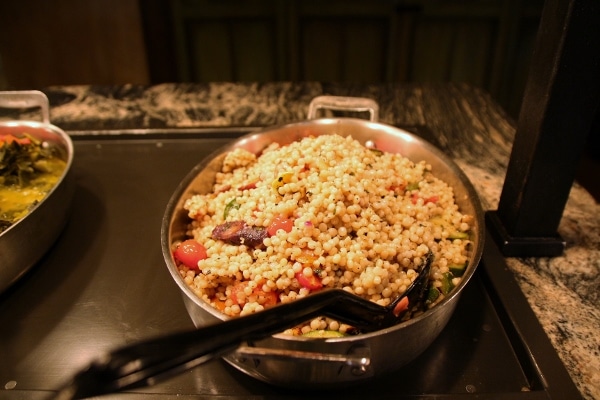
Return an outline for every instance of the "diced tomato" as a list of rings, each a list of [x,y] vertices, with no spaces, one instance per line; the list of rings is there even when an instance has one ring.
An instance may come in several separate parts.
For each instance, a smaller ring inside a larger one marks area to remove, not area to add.
[[[252,291],[251,297],[256,297],[255,301],[264,306],[267,307],[275,305],[278,301],[278,296],[276,292],[272,291],[265,291],[258,287]],[[245,295],[241,296],[240,293],[243,292],[248,285],[249,281],[237,282],[233,287],[232,286],[230,297],[234,304],[241,306],[241,307],[248,302],[249,296]]]
[[[430,203],[436,203],[439,199],[439,197],[435,195],[428,197],[423,199],[423,200],[425,204]],[[420,197],[417,193],[413,193],[411,196],[411,202],[415,205]]]
[[[239,296],[239,293],[244,291],[246,287],[247,287],[249,282],[247,281],[243,281],[245,282],[239,282],[237,283],[232,287],[230,297],[234,304],[238,305],[242,305],[245,304],[245,296]],[[241,300],[244,299],[243,301]]]
[[[299,272],[295,275],[300,285],[307,289],[312,290],[317,290],[322,288],[323,286],[320,278],[314,274],[308,277],[302,272]]]
[[[388,190],[393,192],[400,193],[404,192],[406,188],[407,185],[404,183],[402,184],[397,184],[389,186]]]
[[[397,317],[408,309],[409,305],[409,301],[408,297],[403,297],[395,307],[394,306],[393,314]]]
[[[436,203],[439,199],[439,197],[435,195],[429,197],[424,200],[426,204],[427,203]]]
[[[289,233],[292,229],[294,225],[294,220],[285,216],[281,215],[277,215],[270,224],[267,228],[267,232],[270,237],[276,235],[277,231],[281,229]]]
[[[272,291],[266,292],[262,290],[255,290],[253,293],[257,295],[259,299],[258,298],[258,302],[264,306],[265,308],[268,307],[275,305],[278,301],[278,297],[277,293]]]
[[[255,189],[257,186],[257,182],[251,182],[251,183],[238,187],[238,189],[239,191]]]
[[[414,204],[416,204],[419,198],[418,194],[417,193],[413,193],[411,196],[411,202]]]
[[[190,268],[194,269],[198,269],[198,261],[208,258],[206,248],[202,244],[193,239],[188,239],[179,244],[174,253],[174,257],[179,261]]]
[[[216,190],[216,193],[220,193],[225,192],[231,189],[231,185],[225,185]]]
[[[26,145],[31,144],[31,139],[26,137],[22,138],[19,138],[11,134],[6,134],[8,135],[1,135],[0,138],[0,142],[3,142],[9,144],[13,142],[15,142],[22,145]]]
[[[225,301],[216,299],[213,299],[212,301],[214,305],[214,307],[218,309],[219,311],[223,312],[226,306],[226,305]]]

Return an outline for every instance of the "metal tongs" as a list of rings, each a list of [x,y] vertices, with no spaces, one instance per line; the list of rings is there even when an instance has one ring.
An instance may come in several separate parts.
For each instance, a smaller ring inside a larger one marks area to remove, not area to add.
[[[53,398],[58,400],[79,399],[148,386],[183,372],[232,351],[244,342],[261,339],[319,316],[327,316],[352,326],[363,332],[371,332],[395,325],[411,310],[421,303],[428,283],[433,254],[429,251],[416,278],[404,293],[387,306],[382,306],[340,289],[325,289],[298,300],[274,306],[263,311],[189,331],[167,335],[117,349],[94,361],[74,376]]]

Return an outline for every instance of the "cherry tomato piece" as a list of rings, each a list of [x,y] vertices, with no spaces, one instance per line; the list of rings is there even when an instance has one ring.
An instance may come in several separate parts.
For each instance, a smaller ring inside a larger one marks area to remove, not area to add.
[[[286,217],[282,215],[277,215],[270,224],[267,228],[267,232],[270,237],[276,235],[277,231],[281,229],[289,233],[292,229],[294,225],[294,220]]]
[[[234,285],[231,290],[230,297],[232,300],[234,304],[242,306],[246,303],[246,296],[245,294],[241,296],[239,292],[243,292],[248,284],[248,283],[249,282],[245,281],[243,282],[239,282]]]
[[[179,261],[190,268],[194,269],[198,269],[198,263],[199,261],[207,258],[207,252],[205,247],[200,243],[192,239],[188,239],[179,244],[174,253],[174,257]]]
[[[247,190],[251,190],[256,188],[258,182],[253,182],[246,184],[239,187],[238,186],[238,190],[242,191]]]
[[[416,193],[413,193],[411,196],[411,201],[413,204],[417,204],[419,197],[420,196]]]
[[[272,291],[266,292],[262,290],[255,290],[253,293],[257,295],[259,304],[261,304],[266,308],[272,306],[274,306],[278,301],[278,297],[277,293]]]
[[[315,275],[314,274],[308,277],[301,272],[299,272],[295,275],[300,285],[307,289],[312,290],[317,290],[322,288],[322,283],[319,277]]]
[[[258,287],[253,290],[250,296],[240,293],[245,291],[245,289],[248,285],[248,281],[236,283],[231,290],[230,297],[234,304],[238,305],[242,307],[249,301],[254,301],[262,305],[266,308],[277,304],[278,300],[278,296],[276,292],[272,291],[265,291]]]
[[[226,306],[226,302],[221,300],[214,299],[212,300],[215,307],[216,308],[220,311],[223,312]]]
[[[408,310],[409,306],[409,301],[408,297],[403,297],[395,307],[394,306],[393,314],[397,317],[402,313]]]
[[[425,203],[437,203],[439,199],[439,197],[434,195],[435,196],[431,196],[425,199]]]

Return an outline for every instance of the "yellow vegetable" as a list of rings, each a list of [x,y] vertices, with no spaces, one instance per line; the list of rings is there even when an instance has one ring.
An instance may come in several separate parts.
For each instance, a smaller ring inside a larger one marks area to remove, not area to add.
[[[272,182],[272,188],[277,192],[280,187],[287,183],[290,183],[294,174],[293,172],[285,172],[281,174]]]
[[[306,333],[301,336],[307,337],[318,338],[327,338],[342,337],[346,336],[344,334],[338,331],[326,330],[314,330]]]

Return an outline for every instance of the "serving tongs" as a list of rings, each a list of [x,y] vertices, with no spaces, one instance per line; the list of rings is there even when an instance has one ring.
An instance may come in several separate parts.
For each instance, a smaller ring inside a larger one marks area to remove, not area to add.
[[[430,251],[422,264],[418,275],[405,292],[387,306],[382,306],[340,289],[325,289],[300,299],[271,307],[263,311],[189,331],[167,335],[117,349],[94,361],[74,376],[53,398],[62,400],[87,398],[151,385],[214,359],[235,349],[243,342],[261,339],[319,316],[326,316],[350,325],[365,333],[371,332],[392,326],[402,321],[408,312],[422,306],[424,294],[428,284],[433,255]]]

